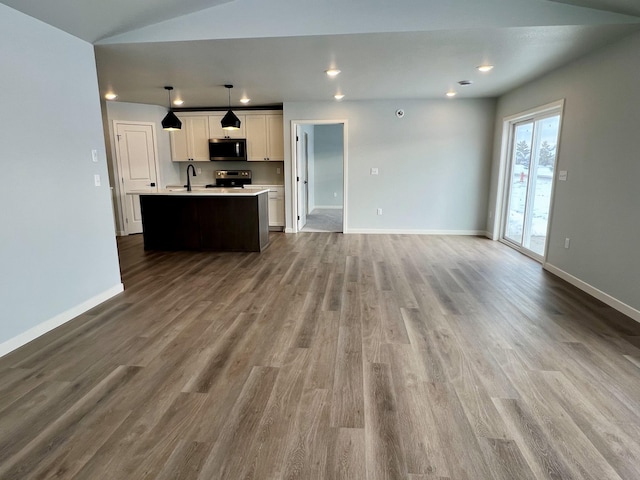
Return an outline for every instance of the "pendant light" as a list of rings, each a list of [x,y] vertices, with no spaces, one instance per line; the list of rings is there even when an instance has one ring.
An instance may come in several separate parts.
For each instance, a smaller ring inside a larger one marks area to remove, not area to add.
[[[164,130],[173,131],[180,130],[182,123],[178,117],[174,114],[171,108],[171,92],[174,88],[171,86],[165,86],[164,89],[168,91],[169,99],[169,111],[162,121],[161,123]]]
[[[241,127],[241,122],[237,116],[232,112],[231,107],[230,96],[230,92],[234,85],[227,84],[223,86],[228,89],[229,103],[229,109],[225,116],[222,118],[221,123],[222,129],[227,130],[237,130]]]

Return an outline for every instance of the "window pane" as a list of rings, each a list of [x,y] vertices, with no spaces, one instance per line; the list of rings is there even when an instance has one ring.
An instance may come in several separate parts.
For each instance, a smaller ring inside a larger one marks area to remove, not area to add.
[[[536,123],[536,139],[535,158],[532,163],[533,173],[531,187],[533,191],[531,212],[531,222],[528,229],[529,235],[528,248],[539,255],[544,255],[550,208],[552,188],[555,168],[558,136],[560,115],[539,120]]]
[[[507,223],[505,231],[505,237],[518,244],[522,244],[526,205],[527,191],[529,180],[529,168],[531,161],[531,153],[533,129],[533,122],[516,126],[514,139],[515,143],[513,150],[510,188],[509,197],[509,207]]]

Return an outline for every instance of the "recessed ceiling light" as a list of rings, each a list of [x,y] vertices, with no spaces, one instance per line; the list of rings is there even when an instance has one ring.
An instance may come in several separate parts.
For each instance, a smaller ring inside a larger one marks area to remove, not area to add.
[[[341,70],[334,68],[324,71],[330,77],[335,77],[342,72],[341,71]]]
[[[344,94],[338,94],[334,95],[334,97],[336,100],[342,100],[344,98]]]
[[[472,84],[473,82],[470,80],[462,80],[457,83],[462,86],[467,86]]]
[[[477,67],[477,70],[484,73],[491,71],[494,67],[493,65],[481,65]]]
[[[178,106],[183,104],[184,102],[184,101],[180,99],[177,99],[173,101],[174,106],[175,105],[179,105]]]
[[[451,91],[450,91],[446,93],[446,96],[449,97],[453,97],[457,95],[457,92]]]
[[[240,99],[240,101],[242,104],[246,104],[250,102],[251,100],[251,99],[244,97]]]
[[[117,98],[118,96],[118,95],[112,92],[109,92],[105,94],[105,99],[109,100],[113,100]]]

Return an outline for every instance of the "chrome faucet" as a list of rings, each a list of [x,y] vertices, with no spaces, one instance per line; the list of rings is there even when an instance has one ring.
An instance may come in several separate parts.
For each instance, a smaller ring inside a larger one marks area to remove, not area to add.
[[[190,169],[192,170],[194,178],[196,175],[197,177],[196,173],[195,168],[193,164],[189,164],[187,168],[187,191],[192,191],[190,175],[189,174]]]

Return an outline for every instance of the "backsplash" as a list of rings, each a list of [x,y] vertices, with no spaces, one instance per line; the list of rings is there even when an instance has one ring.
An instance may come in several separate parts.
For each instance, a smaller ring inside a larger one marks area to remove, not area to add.
[[[193,184],[206,184],[215,183],[214,172],[217,170],[252,170],[252,184],[258,184],[271,185],[284,184],[283,162],[274,161],[272,162],[238,162],[230,161],[228,162],[220,161],[214,162],[180,162],[180,177],[185,184],[186,182],[186,169],[189,164],[193,164],[196,169],[201,169],[201,173],[191,180]]]

